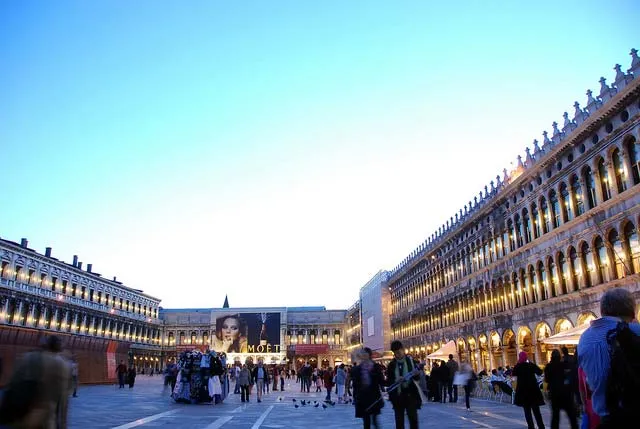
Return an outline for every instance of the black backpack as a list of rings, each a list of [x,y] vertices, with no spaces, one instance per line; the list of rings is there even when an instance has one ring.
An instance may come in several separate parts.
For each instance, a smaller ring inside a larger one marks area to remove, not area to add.
[[[0,404],[0,424],[9,424],[20,421],[28,412],[32,410],[42,394],[42,361],[43,361],[41,352],[35,352],[25,356],[24,362],[16,368],[2,397]]]
[[[626,322],[619,322],[616,328],[608,332],[607,339],[611,360],[606,389],[606,403],[612,423],[621,429],[632,423],[637,426],[637,418],[640,407],[640,336],[633,333]]]

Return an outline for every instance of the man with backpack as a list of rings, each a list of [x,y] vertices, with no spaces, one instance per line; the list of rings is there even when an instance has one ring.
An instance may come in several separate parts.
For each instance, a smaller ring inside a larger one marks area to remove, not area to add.
[[[612,428],[620,429],[638,427],[637,414],[640,407],[640,391],[639,386],[640,378],[640,324],[634,322],[636,311],[634,298],[630,292],[620,286],[605,292],[600,303],[601,318],[593,321],[590,326],[581,336],[578,347],[579,365],[586,375],[588,385],[592,392],[592,403],[594,411],[601,417],[601,429]]]

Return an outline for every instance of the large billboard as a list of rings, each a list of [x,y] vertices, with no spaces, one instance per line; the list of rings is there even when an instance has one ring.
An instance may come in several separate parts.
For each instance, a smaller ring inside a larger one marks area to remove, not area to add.
[[[211,341],[211,347],[215,352],[236,353],[280,353],[281,342],[280,335],[280,312],[263,313],[259,312],[230,312],[223,314],[217,314],[215,322],[215,334]]]

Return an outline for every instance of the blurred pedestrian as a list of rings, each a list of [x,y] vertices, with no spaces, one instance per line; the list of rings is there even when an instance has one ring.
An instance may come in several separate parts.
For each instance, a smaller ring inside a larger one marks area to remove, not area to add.
[[[71,375],[68,363],[60,354],[62,347],[60,338],[56,336],[48,336],[43,339],[40,350],[25,354],[15,365],[11,378],[4,392],[0,406],[0,424],[12,428],[32,428],[67,429],[68,400]]]
[[[127,373],[127,382],[131,390],[134,386],[136,377],[136,371],[134,366],[130,366]]]
[[[372,350],[366,347],[357,355],[358,364],[351,369],[350,374],[350,378],[353,383],[353,393],[355,409],[355,416],[363,419],[363,425],[364,429],[368,429],[372,426],[377,429],[378,427],[377,417],[384,405],[384,401],[381,393],[384,382],[384,374],[381,366],[371,360]]]

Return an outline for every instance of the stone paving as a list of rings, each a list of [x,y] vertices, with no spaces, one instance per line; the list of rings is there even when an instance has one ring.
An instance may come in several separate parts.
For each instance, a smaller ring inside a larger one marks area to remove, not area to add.
[[[284,392],[273,392],[264,396],[262,403],[258,404],[254,393],[249,404],[240,403],[240,395],[231,395],[221,405],[195,405],[177,404],[168,397],[168,392],[163,393],[162,377],[141,376],[137,378],[134,389],[119,389],[115,386],[81,386],[78,392],[78,398],[71,398],[69,422],[70,429],[91,428],[143,429],[160,428],[208,429],[309,428],[319,427],[362,428],[362,420],[354,418],[353,405],[337,405],[327,408],[308,406],[295,408],[292,399],[300,400],[323,401],[324,393],[299,393],[299,386],[292,381],[288,381]],[[425,404],[419,412],[420,428],[432,427],[457,429],[462,428],[526,428],[523,416],[522,409],[508,404],[472,398],[472,412],[467,412],[462,404]],[[394,428],[392,407],[387,401],[379,419],[381,428]],[[543,407],[544,422],[550,427],[550,415],[548,407]],[[560,428],[569,428],[568,422],[563,415]]]

